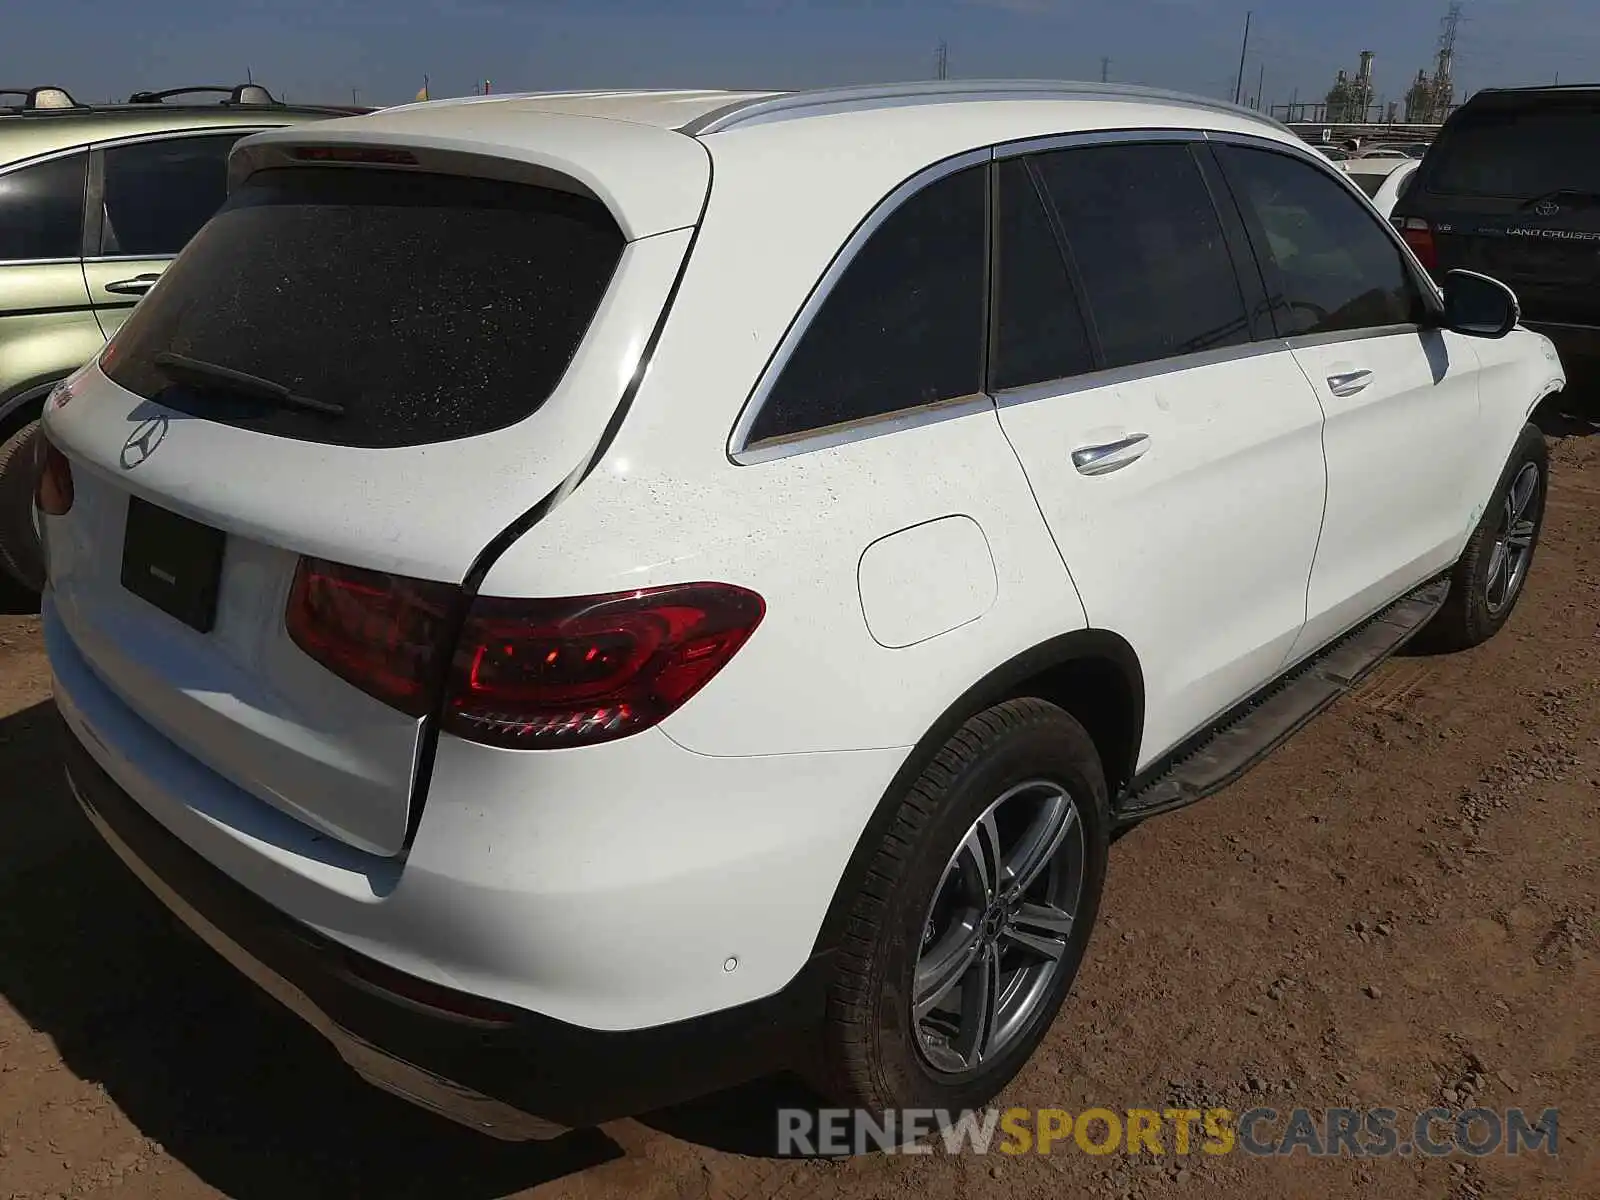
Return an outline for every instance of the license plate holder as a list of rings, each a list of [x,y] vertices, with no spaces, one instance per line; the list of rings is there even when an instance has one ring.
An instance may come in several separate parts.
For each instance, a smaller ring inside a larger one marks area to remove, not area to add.
[[[226,537],[224,532],[130,495],[127,512],[120,580],[125,589],[201,633],[209,633],[214,626]]]

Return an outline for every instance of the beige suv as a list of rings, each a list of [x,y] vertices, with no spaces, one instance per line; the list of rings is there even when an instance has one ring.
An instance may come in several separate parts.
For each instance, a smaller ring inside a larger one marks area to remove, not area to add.
[[[226,158],[236,139],[255,131],[369,110],[283,104],[257,84],[231,88],[190,88],[136,93],[126,104],[84,105],[58,87],[0,91],[0,572],[36,592],[42,584],[41,563],[32,513],[33,430],[51,387],[95,354],[169,262],[226,197]]]

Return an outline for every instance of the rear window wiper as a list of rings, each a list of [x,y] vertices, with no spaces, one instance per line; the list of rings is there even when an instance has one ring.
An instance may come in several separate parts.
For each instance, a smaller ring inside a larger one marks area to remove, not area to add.
[[[154,364],[181,382],[185,376],[201,385],[220,386],[239,395],[265,400],[289,408],[296,408],[332,416],[343,416],[346,408],[342,405],[298,394],[282,384],[220,365],[162,350],[153,356]]]
[[[1519,206],[1523,209],[1530,209],[1541,203],[1564,198],[1577,199],[1590,203],[1600,203],[1600,190],[1567,187],[1556,189],[1527,200]]]

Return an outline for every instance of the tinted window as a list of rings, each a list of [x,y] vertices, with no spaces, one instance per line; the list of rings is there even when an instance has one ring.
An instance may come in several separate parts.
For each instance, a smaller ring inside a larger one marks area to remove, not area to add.
[[[997,391],[1069,376],[1093,370],[1093,356],[1055,232],[1026,160],[1012,159],[1000,163],[996,272],[997,315],[991,353],[991,386]]]
[[[78,258],[82,251],[82,230],[87,154],[77,154],[16,169],[0,175],[0,260]]]
[[[624,247],[622,234],[602,204],[562,192],[489,180],[331,168],[294,168],[257,173],[194,238],[128,320],[112,344],[108,373],[122,386],[179,410],[279,436],[354,446],[414,445],[491,432],[531,415],[559,384],[607,288]],[[345,407],[342,417],[252,401],[233,388],[197,382],[192,369],[158,361],[163,351],[264,378],[303,396]]]
[[[1257,251],[1267,265],[1279,322],[1285,334],[1321,333],[1420,322],[1425,311],[1420,291],[1380,218],[1319,169],[1277,152],[1228,146],[1218,147],[1239,200],[1255,218]]]
[[[227,155],[240,134],[180,138],[111,148],[105,151],[102,254],[156,256],[176,254],[225,201]]]
[[[982,388],[987,170],[976,166],[930,184],[889,215],[850,262],[805,331],[754,422],[749,441],[761,441],[981,392]]]
[[[1499,196],[1531,199],[1564,189],[1600,194],[1600,158],[1588,150],[1600,140],[1600,108],[1563,107],[1459,116],[1434,150],[1429,165],[1428,190],[1440,193]]]
[[[1222,228],[1199,169],[1185,145],[1114,145],[1041,154],[1036,161],[1047,189],[1059,210],[1108,367],[1137,363],[1246,342],[1250,337],[1245,307]]]
[[[1375,197],[1387,179],[1387,175],[1375,173],[1357,173],[1351,172],[1349,178],[1369,197]]]

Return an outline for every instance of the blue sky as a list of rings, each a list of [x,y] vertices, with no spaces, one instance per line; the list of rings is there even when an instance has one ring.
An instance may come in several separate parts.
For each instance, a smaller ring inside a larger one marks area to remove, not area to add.
[[[476,79],[493,79],[495,90],[623,86],[799,86],[930,77],[938,40],[947,41],[952,76],[1099,78],[1102,55],[1111,57],[1111,78],[1231,96],[1246,8],[1255,9],[1245,91],[1253,94],[1263,64],[1268,102],[1321,97],[1339,66],[1353,69],[1361,49],[1374,49],[1379,95],[1398,100],[1416,69],[1431,62],[1445,0],[915,0],[328,0],[16,0],[0,25],[0,85],[58,83],[83,99],[106,100],[140,88],[242,81],[246,71],[288,98],[349,103],[353,87],[364,104],[407,101],[427,74],[435,96],[472,93]],[[1600,27],[1595,0],[1466,0],[1456,75],[1467,87],[1600,79]]]

